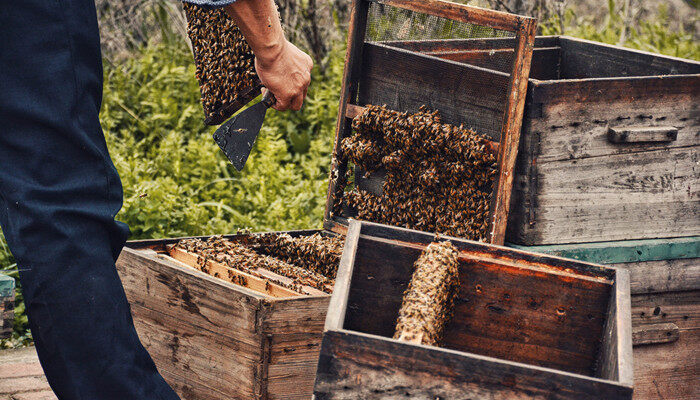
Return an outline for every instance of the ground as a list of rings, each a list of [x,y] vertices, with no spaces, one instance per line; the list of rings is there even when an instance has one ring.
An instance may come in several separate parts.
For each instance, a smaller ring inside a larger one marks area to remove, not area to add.
[[[57,399],[51,390],[47,382],[40,365],[34,347],[26,347],[18,349],[0,351],[0,400],[55,400]]]

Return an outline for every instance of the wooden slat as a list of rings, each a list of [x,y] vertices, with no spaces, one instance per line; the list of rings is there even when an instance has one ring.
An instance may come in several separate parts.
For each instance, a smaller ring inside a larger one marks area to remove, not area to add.
[[[290,400],[308,400],[312,395],[323,328],[330,296],[324,294],[323,296],[299,298],[276,301],[264,310],[262,330],[269,343],[269,361],[267,367],[267,391],[269,399]]]
[[[389,46],[401,48],[417,52],[461,51],[485,49],[511,49],[515,47],[516,41],[515,37],[501,38],[492,38],[443,39],[414,40],[400,41],[382,41],[381,43]],[[559,36],[538,36],[534,39],[536,48],[555,47],[559,47]]]
[[[270,281],[227,266],[221,263],[210,260],[206,260],[206,266],[212,276],[222,279],[272,297],[292,297],[301,296],[301,294]],[[175,246],[171,246],[169,250],[170,256],[196,269],[200,269],[198,262],[199,256],[188,252]]]
[[[341,86],[340,101],[336,126],[336,135],[330,169],[329,186],[326,201],[326,207],[324,217],[324,224],[332,219],[330,214],[334,204],[335,182],[333,178],[334,172],[339,176],[345,173],[347,166],[339,163],[338,158],[342,139],[349,136],[351,128],[351,121],[345,117],[347,105],[353,103],[357,96],[360,70],[362,62],[363,43],[366,31],[369,2],[362,0],[352,0],[352,5],[350,16],[344,72]]]
[[[499,142],[509,84],[509,78],[507,74],[461,63],[439,59],[439,58],[373,43],[366,43],[358,99],[354,104],[363,105],[369,104],[384,105],[393,110],[415,112],[424,105],[431,109],[438,110],[444,122],[455,125],[463,125]]]
[[[479,263],[461,259],[460,264],[461,286],[453,320],[445,332],[444,347],[506,359],[591,375],[598,345],[606,315],[611,286],[603,281],[580,279],[547,272],[509,266],[507,262]],[[344,328],[389,337],[393,335],[395,322],[405,289],[411,277],[413,264],[422,250],[360,237],[352,278],[353,285],[348,295],[347,311]]]
[[[514,48],[506,48],[504,49],[489,49],[467,50],[441,51],[429,51],[424,53],[437,57],[458,62],[466,63],[503,72],[510,73],[514,55]],[[531,70],[529,75],[531,79],[545,80],[558,78],[559,61],[560,51],[560,47],[547,47],[539,48],[535,47],[533,53],[531,65]]]
[[[560,38],[560,45],[563,49],[562,56],[562,78],[569,79],[596,78],[634,76],[700,74],[700,62],[667,56],[636,50],[565,36]]]
[[[351,104],[348,104],[346,110],[345,114],[346,118],[353,119],[361,114],[365,111],[365,107],[355,105]],[[494,154],[498,154],[498,149],[499,143],[495,141],[489,140],[487,144],[488,151]]]
[[[653,324],[640,326],[633,328],[632,334],[633,336],[633,344],[634,346],[669,343],[677,341],[680,336],[680,331],[677,325],[672,323],[663,323],[659,324]]]
[[[475,7],[441,0],[369,0],[380,3],[420,13],[428,14],[457,21],[508,31],[515,32],[518,28],[520,24],[532,19],[503,12]]]
[[[669,343],[638,346],[634,348],[635,399],[651,399],[664,398],[686,400],[697,399],[698,390],[697,379],[700,374],[700,290],[694,291],[659,293],[632,296],[632,307],[633,329],[650,329],[665,324],[675,324],[678,328],[678,340]]]
[[[411,345],[370,335],[345,331],[331,331],[324,334],[315,391],[316,399],[384,399],[388,398],[449,399],[493,398],[510,400],[528,398],[569,399],[630,399],[633,387],[602,380],[475,355],[420,345]]]
[[[349,291],[353,273],[353,269],[356,262],[356,256],[361,228],[361,222],[350,220],[344,248],[336,278],[336,282],[334,290],[329,306],[329,312],[327,315],[325,323],[325,330],[334,329],[340,329],[345,323]]]
[[[160,371],[183,398],[216,399],[235,397],[250,398],[254,384],[254,365],[261,357],[258,315],[261,301],[265,296],[210,276],[200,271],[161,259],[155,255],[125,247],[116,264],[117,269],[131,307],[135,325],[141,340],[155,361]],[[221,353],[222,348],[228,351]]]
[[[492,200],[492,205],[490,209],[491,229],[489,236],[489,243],[502,245],[505,241],[506,225],[508,221],[508,213],[510,208],[511,194],[515,172],[515,165],[520,139],[522,120],[526,97],[531,60],[534,46],[534,39],[537,27],[537,20],[524,20],[518,28],[517,35],[517,44],[515,50],[516,55],[512,68],[507,102],[500,139],[498,158],[499,171],[496,181],[494,194]]]

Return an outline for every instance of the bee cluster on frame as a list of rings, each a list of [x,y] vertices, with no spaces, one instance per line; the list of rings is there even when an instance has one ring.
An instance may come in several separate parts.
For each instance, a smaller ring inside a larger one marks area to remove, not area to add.
[[[382,106],[370,105],[352,121],[352,135],[343,139],[335,163],[345,168],[346,173],[338,173],[344,168],[337,168],[331,177],[335,185],[332,214],[339,215],[345,210],[360,219],[482,241],[487,240],[489,212],[493,182],[497,172],[497,159],[489,149],[489,139],[470,129],[443,123],[437,111],[427,111],[424,106],[416,113],[398,112]],[[381,195],[365,190],[350,182],[354,173],[368,177],[379,172],[385,174]]]
[[[197,265],[200,270],[210,274],[207,261],[215,261],[231,268],[266,280],[299,293],[303,293],[302,287],[311,287],[327,293],[332,293],[335,278],[342,251],[342,240],[334,236],[323,236],[316,234],[304,237],[294,238],[286,234],[268,233],[264,234],[253,234],[240,241],[233,241],[216,235],[205,240],[193,238],[180,240],[175,246],[197,256]],[[267,270],[292,281],[283,281],[272,279],[259,269]],[[215,276],[245,286],[245,282],[239,282],[240,276],[234,275],[227,277]]]
[[[222,8],[210,9],[190,3],[183,3],[184,9],[188,23],[188,34],[191,40],[196,69],[196,76],[200,85],[201,98],[205,116],[210,119],[227,118],[227,107],[236,101],[238,96],[259,86],[260,82],[254,67],[254,54],[239,29]]]

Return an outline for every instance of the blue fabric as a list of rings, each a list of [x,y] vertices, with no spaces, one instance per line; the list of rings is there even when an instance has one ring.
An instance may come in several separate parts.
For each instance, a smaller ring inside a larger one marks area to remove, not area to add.
[[[98,117],[102,93],[102,67],[96,12],[93,0],[0,0],[0,224],[10,247],[18,262],[30,324],[41,363],[52,388],[60,400],[143,399],[178,399],[176,395],[163,379],[137,337],[124,291],[114,265],[128,234],[127,226],[113,220],[122,205],[122,185],[108,153]]]
[[[237,0],[182,0],[182,1],[191,3],[203,6],[211,7],[212,8],[216,8],[228,5],[233,3]]]

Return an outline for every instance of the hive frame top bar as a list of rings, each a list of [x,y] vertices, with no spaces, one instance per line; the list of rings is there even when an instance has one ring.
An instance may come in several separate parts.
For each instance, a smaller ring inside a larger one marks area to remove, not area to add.
[[[487,27],[507,31],[516,32],[519,28],[524,20],[535,21],[534,18],[512,14],[500,11],[486,9],[474,6],[442,0],[366,0],[369,2],[384,4],[408,10],[432,15],[466,23],[471,23]]]
[[[489,228],[487,242],[493,244],[504,244],[519,141],[537,23],[535,18],[500,12],[443,0],[353,0],[347,42],[347,49],[336,130],[336,139],[331,166],[331,172],[324,219],[324,228],[344,235],[347,230],[347,218],[333,213],[336,191],[336,183],[334,178],[346,173],[347,163],[339,159],[341,140],[351,135],[353,111],[359,110],[352,105],[364,106],[358,103],[359,81],[362,76],[363,50],[368,21],[368,14],[371,3],[375,3],[461,22],[514,33],[514,57],[510,71],[507,93],[503,100],[504,108],[500,126],[500,140],[490,146],[492,151],[497,151],[498,173],[494,182],[489,217]],[[467,68],[477,69],[477,67],[467,64],[462,64]],[[423,58],[432,57],[428,55],[416,55]]]

